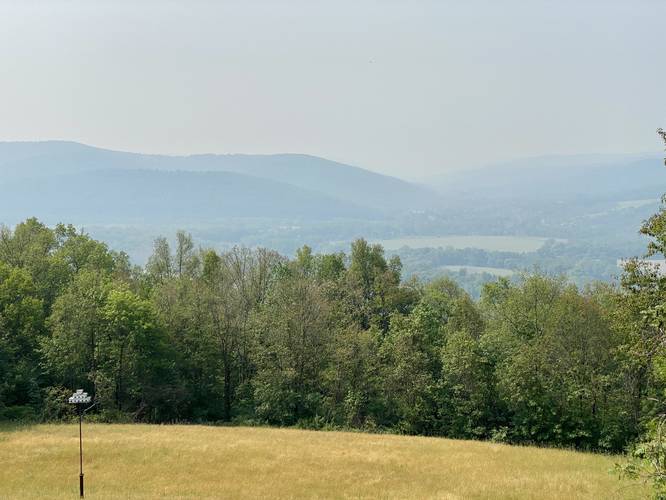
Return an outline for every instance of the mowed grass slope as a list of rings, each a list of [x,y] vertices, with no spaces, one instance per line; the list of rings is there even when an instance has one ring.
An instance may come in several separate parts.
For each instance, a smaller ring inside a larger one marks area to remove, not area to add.
[[[87,498],[381,498],[510,498],[514,499],[579,498],[645,498],[649,492],[637,484],[620,481],[610,472],[617,457],[565,451],[433,438],[263,428],[84,424],[84,466]],[[76,498],[78,494],[78,425],[40,425],[0,432],[0,498]]]

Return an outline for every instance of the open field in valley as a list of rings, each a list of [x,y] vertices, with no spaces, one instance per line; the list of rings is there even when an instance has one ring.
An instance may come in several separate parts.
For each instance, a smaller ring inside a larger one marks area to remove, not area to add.
[[[523,253],[536,251],[544,245],[550,238],[526,236],[449,236],[435,237],[419,236],[389,239],[373,241],[382,245],[386,250],[393,251],[406,247],[414,249],[425,248],[446,248],[450,247],[456,249],[475,248],[488,251],[499,251]],[[564,242],[565,240],[557,239],[557,241]]]
[[[138,498],[142,499],[169,498],[447,498],[577,499],[643,498],[649,493],[639,485],[620,480],[610,471],[618,457],[565,451],[433,438],[263,428],[84,424],[84,470],[86,481],[86,498]],[[78,498],[78,425],[39,425],[0,431],[0,498]]]
[[[515,274],[515,271],[510,269],[491,267],[478,266],[460,265],[445,265],[440,267],[440,269],[445,270],[456,272],[465,270],[467,273],[474,274],[478,274],[485,273],[500,277],[509,277]]]

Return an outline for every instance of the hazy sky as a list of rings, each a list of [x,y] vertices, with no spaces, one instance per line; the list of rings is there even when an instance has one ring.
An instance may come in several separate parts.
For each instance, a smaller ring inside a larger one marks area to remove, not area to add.
[[[409,178],[461,167],[524,156],[554,153],[660,151],[655,129],[666,124],[666,0],[435,0],[179,1],[0,1],[0,140],[68,139],[115,149],[158,153],[241,152],[253,153],[300,152],[318,155]]]

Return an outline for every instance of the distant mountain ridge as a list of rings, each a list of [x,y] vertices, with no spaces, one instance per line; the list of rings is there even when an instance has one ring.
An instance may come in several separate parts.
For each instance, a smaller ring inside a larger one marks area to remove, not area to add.
[[[446,197],[492,200],[526,201],[535,202],[570,201],[582,202],[604,200],[622,200],[660,197],[666,186],[666,172],[661,154],[640,154],[604,155],[556,155],[522,159],[465,171],[457,171],[428,178],[424,183]]]
[[[493,206],[494,215],[512,216],[511,207],[517,203],[536,208],[555,203],[586,205],[601,202],[658,199],[666,185],[666,172],[660,154],[618,155],[567,155],[530,158],[432,177],[421,185],[321,158],[299,154],[249,155],[245,154],[173,156],[142,154],[109,150],[67,141],[0,142],[0,222],[13,223],[33,215],[50,222],[64,221],[89,224],[160,223],[181,221],[185,225],[196,223],[216,223],[225,218],[256,218],[312,221],[347,220],[387,220],[409,213],[445,213],[455,206],[461,221],[480,206]],[[469,231],[480,231],[471,224]]]
[[[374,219],[401,212],[434,208],[440,204],[439,196],[429,189],[392,177],[312,156],[295,154],[259,155],[204,155],[181,156],[149,155],[101,149],[74,142],[45,141],[41,142],[0,142],[0,186],[7,194],[0,202],[0,211],[15,218],[21,214],[68,220],[81,214],[96,222],[123,222],[127,216],[149,222],[159,215],[163,218],[173,211],[184,216],[205,220],[240,216],[313,219],[350,218]],[[127,207],[132,207],[132,213],[127,213]]]

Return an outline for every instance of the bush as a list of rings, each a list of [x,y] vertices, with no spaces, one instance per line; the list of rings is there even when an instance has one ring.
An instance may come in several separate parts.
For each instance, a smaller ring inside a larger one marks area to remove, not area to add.
[[[652,485],[655,499],[666,500],[666,417],[662,416],[653,422],[647,435],[643,441],[636,444],[630,451],[630,457],[628,462],[624,464],[617,464],[616,468],[620,475],[632,479],[639,479]]]
[[[509,442],[508,434],[509,430],[507,427],[503,426],[492,430],[490,440],[495,443],[505,443]]]
[[[0,414],[0,420],[7,420],[15,422],[33,422],[37,420],[37,415],[33,407],[29,406],[12,406],[3,408]]]
[[[87,420],[92,423],[134,423],[135,421],[132,415],[128,413],[123,412],[116,409],[104,409],[96,413],[92,413],[87,416]]]
[[[303,418],[298,420],[295,425],[296,428],[310,430],[326,430],[329,426],[329,422],[322,416],[317,415],[307,418]]]
[[[68,420],[76,413],[72,405],[68,403],[68,399],[71,395],[72,391],[60,386],[56,386],[54,387],[48,387],[45,391],[43,403],[42,416],[41,414],[42,421],[48,422]]]

